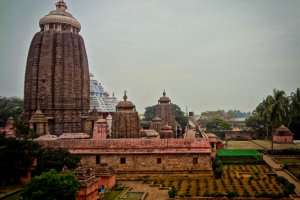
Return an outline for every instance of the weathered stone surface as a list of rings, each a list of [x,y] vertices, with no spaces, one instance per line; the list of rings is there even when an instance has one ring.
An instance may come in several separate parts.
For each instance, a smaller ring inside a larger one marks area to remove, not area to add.
[[[45,141],[39,141],[40,144],[46,147],[59,148],[67,148],[73,154],[80,155],[82,159],[82,164],[92,166],[97,164],[97,155],[99,164],[102,163],[106,163],[118,173],[187,173],[191,172],[196,173],[211,173],[211,148],[208,140],[204,139],[175,139],[117,139],[95,140],[67,140]],[[121,159],[125,159],[125,163],[121,163]]]
[[[89,73],[87,57],[83,39],[78,33],[46,31],[48,32],[40,32],[36,33],[32,41],[29,51],[27,62],[25,78],[24,105],[25,107],[24,119],[28,121],[39,106],[47,118],[50,118],[49,123],[49,132],[55,134],[60,134],[64,132],[82,132],[82,122],[80,115],[88,112],[89,108]]]
[[[140,130],[140,120],[137,112],[136,111],[135,106],[131,101],[127,101],[127,98],[126,91],[123,98],[123,101],[119,102],[116,107],[116,111],[112,116],[112,132],[111,137],[114,138],[138,138],[142,137]]]

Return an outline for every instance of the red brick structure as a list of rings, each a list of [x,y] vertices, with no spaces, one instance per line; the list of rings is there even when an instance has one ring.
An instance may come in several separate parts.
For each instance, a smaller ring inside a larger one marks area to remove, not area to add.
[[[106,120],[102,118],[101,117],[98,121],[97,119],[93,132],[93,139],[96,140],[102,140],[107,138],[108,132],[108,125]]]
[[[166,92],[164,90],[163,95],[158,101],[158,103],[155,107],[155,116],[160,118],[161,120],[161,126],[170,125],[173,129],[175,133],[176,128],[176,124],[175,115],[171,102],[170,98],[166,96]]]
[[[235,129],[227,131],[225,131],[225,140],[252,140],[253,138],[253,132],[248,130],[240,130],[239,128],[235,128]]]
[[[294,135],[288,128],[283,125],[281,126],[275,130],[272,136],[273,138],[273,142],[276,143],[293,143],[293,137]]]
[[[95,174],[95,170],[91,167],[87,166],[80,166],[75,170],[75,174],[80,184],[80,187],[76,195],[76,200],[97,200],[99,196],[99,191],[98,193],[99,185],[99,178],[97,178]]]
[[[24,120],[29,122],[33,114],[39,107],[48,120],[49,132],[58,135],[67,132],[71,133],[82,132],[83,128],[83,124],[81,116],[86,115],[89,109],[89,72],[87,56],[83,39],[79,34],[81,27],[80,23],[67,11],[67,6],[64,1],[60,0],[56,3],[56,10],[54,10],[40,20],[40,31],[35,34],[31,43],[28,55],[25,76],[24,101]]]
[[[172,127],[168,125],[166,125],[162,127],[160,133],[160,138],[164,139],[167,138],[172,138],[174,136]]]
[[[116,111],[112,116],[112,129],[111,138],[138,138],[142,137],[140,130],[140,120],[137,112],[136,111],[135,106],[132,102],[127,100],[127,96],[126,91],[124,94],[123,101],[119,102],[116,107]]]

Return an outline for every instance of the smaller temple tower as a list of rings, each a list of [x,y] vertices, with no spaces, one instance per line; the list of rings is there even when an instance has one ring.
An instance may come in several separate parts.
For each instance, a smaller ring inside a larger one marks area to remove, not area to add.
[[[154,117],[151,122],[150,125],[150,129],[154,129],[155,131],[159,133],[161,130],[161,118],[157,117]]]
[[[174,137],[173,131],[171,126],[167,125],[164,125],[161,129],[160,133],[160,137],[161,139],[172,138]]]
[[[46,117],[39,108],[33,114],[29,122],[30,124],[30,128],[34,130],[37,135],[40,136],[45,135],[49,133],[48,130],[48,119]]]
[[[105,119],[101,118],[96,121],[95,126],[93,132],[93,139],[96,140],[102,140],[107,138],[108,128],[107,121]]]
[[[117,112],[113,113],[112,120],[112,129],[111,138],[137,138],[141,137],[140,128],[140,120],[137,112],[136,111],[135,106],[132,102],[127,100],[127,95],[125,90],[124,94],[123,101],[119,102],[116,107],[116,111]]]
[[[155,116],[159,117],[161,120],[161,126],[170,125],[174,131],[175,129],[176,131],[176,124],[175,115],[171,101],[171,99],[170,98],[166,96],[166,93],[164,89],[163,95],[158,101],[158,103],[155,108]]]

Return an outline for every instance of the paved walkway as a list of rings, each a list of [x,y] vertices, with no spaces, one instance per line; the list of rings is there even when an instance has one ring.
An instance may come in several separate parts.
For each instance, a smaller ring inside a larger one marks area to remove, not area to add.
[[[143,182],[139,181],[120,181],[121,184],[128,187],[132,188],[132,190],[130,191],[137,192],[147,192],[148,194],[146,200],[164,200],[168,199],[168,191],[166,190],[161,190],[157,187],[151,187],[147,184],[143,184]]]
[[[281,165],[275,162],[271,156],[267,155],[263,155],[263,158],[266,163],[272,168],[274,169],[275,173],[279,176],[281,176],[287,179],[289,182],[294,184],[295,186],[295,192],[299,197],[300,195],[300,182],[298,181],[297,181],[286,172],[283,169]]]
[[[269,166],[275,170],[282,170],[282,166],[279,164],[275,162],[271,156],[267,155],[264,154],[263,157],[263,159]]]

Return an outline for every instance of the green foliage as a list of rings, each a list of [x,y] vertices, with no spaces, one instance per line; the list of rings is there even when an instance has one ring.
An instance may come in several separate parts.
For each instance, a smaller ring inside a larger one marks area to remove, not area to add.
[[[206,128],[209,130],[207,131],[220,130],[230,130],[231,128],[230,124],[224,120],[220,118],[217,118],[213,119],[207,123]]]
[[[1,125],[3,126],[9,117],[13,117],[15,119],[19,118],[20,115],[23,111],[23,100],[19,98],[15,97],[0,97],[0,127]]]
[[[177,193],[177,191],[175,187],[172,187],[168,192],[169,199],[170,198],[175,198]]]
[[[281,186],[282,184],[283,190],[283,191],[286,196],[290,194],[293,194],[295,189],[295,185],[291,183],[286,179],[284,177],[278,176],[277,175],[276,180]]]
[[[234,198],[235,197],[239,195],[235,192],[228,192],[227,195],[228,198]]]
[[[274,89],[272,95],[268,95],[256,108],[251,115],[246,121],[247,126],[252,127],[256,129],[264,128],[267,135],[275,128],[283,124],[288,126],[296,122],[300,122],[300,90],[298,87],[295,92],[292,92],[290,96],[287,96],[285,92],[281,90]],[[295,134],[298,131],[299,127],[294,130]]]
[[[62,171],[63,167],[67,167],[69,169],[75,169],[80,161],[80,157],[73,155],[70,154],[67,150],[63,149],[43,149],[39,155],[38,158],[37,166],[34,172],[36,174],[41,174],[41,173],[49,170],[54,169],[57,171]]]
[[[32,139],[37,137],[37,135],[33,129],[32,129],[26,124],[21,120],[19,119],[15,119],[14,125],[16,129],[16,136],[19,138],[28,139]]]
[[[34,174],[40,175],[43,172],[52,169],[59,171],[65,166],[69,169],[75,169],[80,160],[80,157],[72,155],[67,151],[62,149],[43,149],[36,143],[32,141],[24,140],[8,139],[1,135],[0,136],[0,161],[0,185],[5,185],[14,184],[19,182],[20,176],[24,175],[32,166],[34,159],[37,159],[37,165],[35,169]]]
[[[41,148],[38,144],[31,141],[11,139],[7,139],[0,135],[0,161],[1,159],[0,166],[0,184],[4,185],[18,183],[20,176],[24,175],[32,165],[34,158],[36,158],[40,152]]]
[[[23,200],[56,200],[54,199],[61,200],[66,199],[71,200],[75,200],[76,191],[79,189],[79,183],[76,179],[74,175],[70,173],[59,173],[52,169],[51,171],[43,173],[39,176],[34,177],[30,183],[26,186],[21,196],[22,196]]]
[[[215,178],[219,179],[220,178],[222,177],[223,171],[223,166],[222,161],[218,158],[216,158],[213,163],[212,165],[214,173]]]

